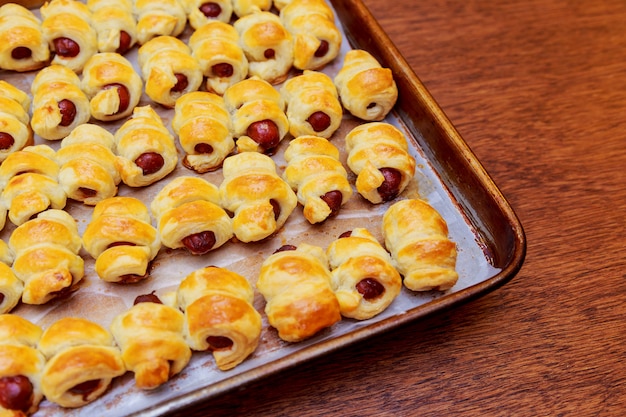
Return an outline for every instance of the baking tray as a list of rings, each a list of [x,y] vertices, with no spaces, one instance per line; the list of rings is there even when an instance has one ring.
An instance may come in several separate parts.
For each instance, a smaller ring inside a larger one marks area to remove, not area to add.
[[[481,296],[503,285],[517,273],[524,260],[526,244],[523,228],[511,207],[454,127],[365,6],[360,0],[329,0],[344,35],[342,55],[350,48],[366,49],[384,66],[392,69],[399,91],[398,102],[386,121],[400,127],[407,135],[418,166],[415,178],[400,198],[422,197],[435,207],[448,223],[451,239],[457,243],[459,282],[448,292],[413,293],[405,289],[385,312],[370,320],[358,321],[345,319],[307,341],[290,344],[279,340],[269,327],[263,313],[264,302],[257,293],[254,305],[264,316],[264,329],[258,350],[235,369],[225,372],[216,369],[211,354],[196,352],[185,370],[157,390],[144,392],[135,388],[131,372],[115,380],[110,391],[93,403],[75,410],[62,409],[44,400],[36,416],[81,415],[113,416],[124,415],[157,416],[183,409],[249,383],[405,324],[445,310]],[[242,274],[254,284],[261,261],[283,244],[313,243],[324,247],[345,231],[357,227],[365,227],[381,239],[380,220],[389,203],[372,206],[356,193],[337,218],[312,227],[304,220],[299,206],[280,232],[266,241],[250,244],[230,243],[202,257],[194,257],[182,251],[162,250],[156,258],[151,278],[138,284],[124,286],[100,282],[93,270],[93,262],[84,252],[86,276],[81,287],[68,302],[37,306],[21,305],[13,311],[46,327],[57,318],[68,315],[79,315],[107,326],[114,315],[131,305],[135,296],[155,291],[162,296],[172,292],[187,273],[210,264],[226,267]],[[137,196],[148,204],[167,179],[143,189],[131,189],[122,185],[118,194]],[[77,219],[81,236],[90,216],[90,208],[69,201],[66,209]],[[346,153],[342,143],[346,132],[360,122],[346,115],[341,127],[331,139],[340,150],[345,164]],[[0,72],[0,76],[29,92],[32,76]],[[286,146],[284,142],[273,157],[281,172],[285,165],[282,153]],[[343,60],[341,56],[323,71],[332,76],[338,70]],[[201,175],[218,186],[222,178],[219,171]],[[174,111],[157,108],[168,128]],[[195,175],[180,164],[170,178],[180,175]],[[12,228],[8,221],[0,236],[6,240]],[[36,138],[36,142],[58,147],[58,143]],[[120,122],[104,125],[112,132],[119,128]],[[136,56],[131,52],[129,58],[136,66]],[[139,105],[151,104],[145,96]]]

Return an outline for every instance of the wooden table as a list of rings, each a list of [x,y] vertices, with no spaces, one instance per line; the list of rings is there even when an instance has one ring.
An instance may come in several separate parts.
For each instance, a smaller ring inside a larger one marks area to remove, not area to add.
[[[618,416],[626,409],[626,174],[626,3],[622,0],[473,0],[385,1],[363,0],[376,17],[504,193],[524,225],[528,241],[527,261],[514,279],[496,291],[453,310],[401,328],[263,380],[210,401],[186,416],[447,416],[460,415],[503,416]]]

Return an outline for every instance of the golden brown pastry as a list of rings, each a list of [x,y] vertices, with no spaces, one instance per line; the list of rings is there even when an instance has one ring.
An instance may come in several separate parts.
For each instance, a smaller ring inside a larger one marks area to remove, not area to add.
[[[316,136],[301,136],[292,140],[285,151],[284,156],[287,166],[283,174],[283,178],[297,193],[299,203],[303,205],[303,216],[312,224],[319,223],[338,213],[343,205],[349,200],[353,193],[351,186],[347,178],[347,172],[339,160],[339,150],[326,139]]]
[[[16,228],[10,236],[8,244],[15,256],[13,267],[15,274],[24,284],[22,303],[39,305],[74,291],[84,275],[84,260],[78,255],[81,248],[81,242],[76,221],[66,211],[52,209],[41,213],[36,218],[27,221]]]
[[[259,12],[268,12],[271,8],[272,4],[272,0],[232,0],[233,10],[237,17],[241,17]]]
[[[177,99],[187,93],[198,90],[203,81],[203,75],[198,61],[191,56],[191,50],[187,44],[174,36],[156,36],[141,46],[138,51],[138,63],[141,69],[143,78],[145,82],[145,91],[149,98],[155,102],[169,108],[173,108]]]
[[[274,0],[273,3],[274,7],[279,11],[283,9],[286,6],[294,0]]]
[[[96,31],[97,35],[99,52],[116,52],[122,55],[126,54],[137,42],[137,24],[136,19],[133,13],[133,4],[132,0],[87,0],[86,4],[92,13],[92,24]]]
[[[36,70],[42,68],[49,62],[50,56],[49,46],[43,35],[41,21],[32,11],[21,5],[13,3],[5,3],[0,8],[0,69],[22,72]]]
[[[32,129],[30,125],[30,118],[29,113],[31,102],[30,96],[25,92],[3,80],[0,80],[0,163],[5,160],[8,155],[34,143],[34,138]]]
[[[23,288],[23,284],[21,280],[19,280],[10,266],[13,262],[14,256],[8,245],[4,240],[0,240],[0,314],[8,313],[18,304],[21,299]]]
[[[41,378],[42,390],[47,400],[66,408],[74,408],[83,406],[101,397],[109,387],[113,379],[124,374],[126,370],[118,347],[114,345],[113,337],[104,327],[92,321],[83,318],[65,317],[56,321],[45,330],[39,341],[38,347],[47,359]]]
[[[301,75],[291,78],[284,83],[280,91],[286,103],[287,109],[286,113],[289,123],[289,130],[293,137],[308,135],[315,135],[329,139],[339,127],[343,116],[343,110],[338,97],[336,89],[331,78],[327,75],[321,72],[305,70]]]
[[[292,34],[294,45],[294,67],[303,70],[320,70],[337,57],[340,51],[342,40],[341,32],[335,23],[334,13],[325,0],[294,0],[280,9],[280,18],[284,26]]]
[[[253,307],[254,292],[250,283],[242,276],[224,268],[211,266],[195,271],[185,277],[177,290],[178,307],[185,313],[185,339],[194,351],[211,351],[218,368],[225,371],[236,367],[254,352],[258,345],[262,329],[261,315]]]
[[[95,205],[91,219],[84,232],[82,238],[84,248],[95,260],[95,271],[101,279],[108,282],[131,283],[140,281],[148,277],[150,272],[149,264],[156,256],[161,246],[156,228],[152,226],[149,211],[143,202],[137,198],[124,196],[115,196],[101,201]]]
[[[41,375],[45,365],[45,359],[42,353],[36,348],[42,334],[42,330],[39,326],[20,316],[9,314],[0,314],[0,385],[2,393],[0,397],[0,416],[23,416],[30,415],[36,412],[43,397],[41,385]]]
[[[159,191],[152,201],[151,206],[152,213],[157,220],[159,235],[164,246],[173,249],[184,248],[194,255],[201,255],[218,248],[233,237],[232,221],[226,212],[222,207],[218,187],[202,178],[189,176],[181,176],[172,180]]]
[[[31,120],[31,125],[34,132],[44,139],[51,140],[58,140],[64,138],[76,127],[89,121],[91,117],[89,100],[81,88],[81,81],[77,74],[65,66],[56,64],[47,67],[38,72],[31,85],[31,92],[33,96],[33,114]]]
[[[180,310],[164,304],[157,302],[146,301],[135,303],[132,307],[116,316],[111,323],[110,330],[122,353],[122,357],[126,369],[134,373],[135,384],[139,389],[150,390],[159,387],[181,371],[188,363],[191,357],[191,350],[183,337],[184,317]]]
[[[402,278],[394,266],[390,255],[370,232],[364,228],[356,228],[343,234],[329,245],[326,252],[329,262],[332,278],[331,284],[339,302],[343,316],[359,320],[365,320],[373,317],[384,311],[396,298],[399,294],[402,286]]]
[[[357,175],[356,184],[357,191],[370,202],[376,204],[392,200],[404,190],[415,174],[416,159],[409,153],[407,140],[403,133],[393,125],[381,122],[371,122],[358,126],[350,131],[345,138],[346,148],[349,154],[347,161],[349,168]]]
[[[49,209],[63,209],[66,204],[67,197],[58,181],[59,166],[56,161],[55,151],[47,145],[42,144],[29,146],[19,151],[10,154],[0,166],[0,206],[7,210],[9,220],[16,225],[20,225],[42,211]]]
[[[398,91],[393,75],[390,69],[382,67],[378,61],[368,52],[364,50],[354,49],[346,53],[342,67],[335,77],[334,81],[344,108],[356,117],[366,121],[382,121],[391,110],[397,101]]]
[[[289,129],[289,122],[284,111],[285,103],[279,92],[267,82],[257,77],[252,77],[241,81],[229,87],[224,94],[225,105],[231,116],[233,132],[239,152],[254,151],[268,154],[272,154],[287,134]]]
[[[174,138],[165,125],[160,117],[152,107],[147,105],[134,108],[133,117],[128,120],[116,131],[115,135],[118,156],[117,161],[117,166],[123,182],[127,185],[133,187],[141,187],[149,185],[163,178],[174,170],[178,161],[177,151]]]
[[[393,204],[384,214],[382,228],[386,247],[392,255],[398,270],[404,277],[404,285],[412,291],[447,290],[454,286],[458,279],[458,274],[456,270],[456,259],[457,255],[456,244],[449,239],[447,224],[435,208],[424,201],[417,199],[406,199]]]
[[[123,119],[130,115],[139,102],[143,93],[143,82],[140,75],[136,72],[130,61],[120,54],[112,52],[101,52],[92,56],[85,65],[81,87],[90,100],[90,112],[94,119],[107,122]]]
[[[142,45],[154,37],[164,35],[172,36],[176,37],[182,33],[186,26],[187,20],[187,15],[181,3],[177,0],[161,0],[157,1],[151,0],[134,0],[134,8],[137,19],[137,35],[139,44]]]
[[[294,57],[293,43],[291,34],[286,30],[278,16],[270,12],[261,11],[245,15],[236,20],[233,25],[240,36],[240,42],[249,63],[249,76],[256,76],[274,85],[283,82],[287,77],[293,63]]]
[[[331,326],[341,320],[341,316],[339,303],[330,285],[331,277],[326,256],[322,248],[303,243],[296,248],[290,247],[284,247],[270,256],[262,263],[258,281],[256,287],[266,300],[265,312],[271,326],[277,330],[280,338],[289,342],[298,342],[311,337],[322,330]]]
[[[60,168],[58,179],[67,197],[91,206],[102,200],[116,195],[121,178],[116,166],[115,140],[113,135],[102,127],[90,123],[86,123],[77,127],[66,137],[62,140],[60,149],[56,152],[56,158]]]
[[[249,64],[245,54],[239,43],[239,35],[233,26],[226,22],[214,20],[196,29],[191,35],[188,43],[192,51],[192,55],[198,62],[206,80],[206,89],[222,96],[228,87],[246,78],[249,70]]]
[[[186,154],[183,158],[182,163],[185,167],[199,173],[213,171],[221,167],[224,159],[234,151],[235,145],[231,130],[231,119],[222,97],[213,93],[201,91],[185,94],[176,101],[174,116],[171,123],[173,131],[178,137],[180,145]]]
[[[88,59],[98,51],[97,33],[92,25],[92,15],[86,4],[77,0],[51,0],[40,7],[42,19],[42,32],[45,40],[48,44],[50,51],[55,52],[52,56],[51,64],[65,65],[75,72],[80,73]]]
[[[232,0],[178,0],[187,14],[187,19],[191,27],[196,30],[213,21],[220,21],[228,24],[231,19],[233,11]]]
[[[256,152],[245,152],[230,157],[225,160],[223,167],[224,178],[219,188],[221,201],[224,208],[234,214],[233,221],[233,231],[238,240],[245,242],[259,241],[271,235],[282,227],[297,205],[297,197],[288,184],[280,178],[276,171],[276,165],[270,157]]]

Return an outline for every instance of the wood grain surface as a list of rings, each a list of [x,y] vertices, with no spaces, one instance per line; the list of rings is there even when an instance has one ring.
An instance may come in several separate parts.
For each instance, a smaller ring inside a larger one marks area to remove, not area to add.
[[[529,246],[524,266],[514,279],[496,291],[453,310],[401,328],[270,377],[214,399],[181,416],[474,416],[619,416],[626,411],[626,160],[626,3],[622,0],[473,0],[385,1],[363,0],[451,120],[512,205],[525,228]]]

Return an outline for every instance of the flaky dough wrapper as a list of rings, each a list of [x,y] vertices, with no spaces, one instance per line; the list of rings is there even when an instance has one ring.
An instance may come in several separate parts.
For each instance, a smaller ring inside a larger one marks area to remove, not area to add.
[[[0,8],[0,69],[22,72],[37,70],[48,64],[50,57],[48,42],[44,39],[41,20],[30,10],[21,5],[13,3],[5,3]]]
[[[30,124],[30,113],[31,97],[25,92],[3,80],[0,80],[0,139],[0,162],[4,161],[10,154],[20,150],[27,146],[33,145],[34,141],[34,134]]]
[[[137,42],[137,22],[134,13],[132,0],[87,0],[87,5],[92,13],[92,25],[97,32],[98,48],[98,52],[116,52],[125,55]]]

